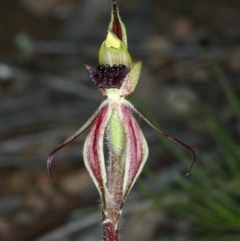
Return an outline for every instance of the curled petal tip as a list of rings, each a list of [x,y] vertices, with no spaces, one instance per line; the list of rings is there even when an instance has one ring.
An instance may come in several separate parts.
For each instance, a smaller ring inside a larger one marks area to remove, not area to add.
[[[71,142],[75,139],[87,129],[85,128],[88,128],[90,124],[94,121],[97,116],[99,112],[99,110],[97,110],[83,126],[76,132],[70,137],[68,138],[63,142],[53,149],[50,153],[47,160],[47,168],[48,172],[52,179],[53,178],[54,178],[51,171],[51,165],[52,159],[55,153]],[[104,103],[104,101],[102,105],[106,104]]]
[[[47,160],[47,169],[49,174],[52,179],[54,178],[52,174],[51,167],[52,155],[50,155]]]
[[[194,165],[196,161],[196,155],[192,148],[188,146],[188,149],[191,150],[192,154],[193,152],[193,160],[189,170],[188,173],[185,174],[185,176],[189,176],[189,175],[191,172]]]
[[[190,168],[188,172],[185,176],[188,176],[191,172],[195,162],[196,162],[196,155],[194,151],[191,147],[177,139],[169,135],[164,132],[163,132],[156,127],[149,121],[139,112],[132,106],[132,108],[141,118],[155,130],[160,134],[164,136],[170,140],[180,145],[181,145],[186,148],[190,151],[192,152],[193,156],[193,160],[191,164]]]
[[[177,139],[172,137],[167,134],[163,132],[161,134],[166,137],[170,140],[171,140],[176,143],[180,145],[181,145],[186,148],[190,151],[191,151],[193,155],[193,159],[189,170],[185,176],[188,176],[191,172],[193,168],[194,164],[196,161],[196,155],[194,151],[191,147]]]
[[[49,174],[52,179],[54,179],[53,175],[52,174],[51,167],[52,159],[55,153],[68,143],[70,142],[65,143],[67,142],[64,142],[62,143],[52,150],[49,155],[47,161],[47,169]]]

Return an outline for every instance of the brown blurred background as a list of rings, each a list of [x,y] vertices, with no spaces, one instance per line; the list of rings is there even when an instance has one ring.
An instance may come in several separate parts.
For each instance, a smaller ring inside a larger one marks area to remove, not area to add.
[[[52,169],[55,179],[50,179],[46,169],[46,160],[49,153],[54,147],[77,130],[87,120],[100,104],[103,99],[93,87],[86,74],[83,63],[98,64],[98,50],[106,35],[110,14],[110,0],[1,0],[0,15],[0,234],[0,241],[9,241],[56,240],[60,241],[101,240],[100,211],[98,215],[98,194],[84,167],[82,159],[82,147],[87,132],[62,150],[54,157]],[[132,100],[137,105],[137,99],[141,99],[147,109],[153,114],[164,130],[187,143],[197,150],[211,147],[212,143],[207,134],[166,113],[167,109],[195,117],[195,108],[183,99],[200,100],[208,106],[221,122],[234,128],[234,113],[227,103],[222,90],[209,66],[202,57],[197,45],[201,46],[218,65],[228,78],[236,93],[240,93],[240,30],[240,2],[236,0],[227,1],[221,0],[120,0],[119,4],[121,16],[127,28],[130,53],[134,60],[143,60],[143,68],[141,77]],[[155,171],[163,173],[170,168],[186,172],[180,167],[175,165],[176,160],[171,154],[159,141],[152,130],[139,121],[149,144],[151,153],[147,165]],[[128,215],[123,224],[123,240],[159,240],[158,231],[165,220],[162,213],[151,211],[143,219],[135,233],[128,224]],[[127,210],[133,215],[148,204],[148,200],[143,201],[139,197],[139,190],[135,189],[129,199]]]

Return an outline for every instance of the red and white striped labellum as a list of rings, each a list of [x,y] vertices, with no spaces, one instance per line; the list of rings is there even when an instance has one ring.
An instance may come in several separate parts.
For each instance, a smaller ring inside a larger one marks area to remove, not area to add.
[[[136,113],[158,132],[172,141],[182,145],[187,148],[193,153],[194,159],[191,166],[190,172],[196,157],[194,151],[188,146],[176,139],[159,130],[154,126],[135,109],[125,98],[134,91],[139,79],[141,68],[141,62],[132,63],[131,57],[127,49],[127,40],[125,27],[120,18],[115,0],[112,0],[112,16],[106,40],[103,43],[99,52],[99,59],[100,65],[94,68],[86,64],[86,68],[90,78],[96,88],[98,88],[101,94],[107,96],[107,98],[89,120],[72,136],[68,138],[51,152],[48,159],[48,171],[52,177],[50,166],[52,158],[56,152],[76,138],[93,123],[84,145],[84,160],[86,167],[92,178],[100,194],[103,214],[105,223],[111,223],[117,230],[123,204],[129,192],[142,170],[148,156],[148,147],[145,139],[132,113]],[[106,143],[108,151],[108,156],[104,154],[104,140]]]

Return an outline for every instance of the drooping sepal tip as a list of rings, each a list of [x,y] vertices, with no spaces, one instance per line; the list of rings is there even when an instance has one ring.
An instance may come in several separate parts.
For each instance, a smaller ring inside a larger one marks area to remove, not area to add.
[[[57,152],[70,142],[75,139],[74,137],[72,140],[68,141],[67,141],[68,139],[53,149],[50,153],[47,160],[47,169],[49,174],[52,179],[54,179],[55,178],[52,173],[51,169],[52,159],[56,152]]]
[[[52,174],[51,167],[52,159],[56,152],[57,152],[65,146],[74,140],[85,131],[96,118],[98,116],[100,109],[100,107],[89,119],[84,125],[71,136],[69,137],[64,141],[52,150],[49,155],[47,161],[47,169],[49,174],[51,178],[54,178]],[[103,105],[106,103],[104,102],[101,104]]]
[[[150,126],[160,134],[165,137],[174,142],[186,148],[192,153],[193,157],[193,159],[190,167],[188,172],[184,175],[187,176],[191,173],[191,172],[194,165],[196,161],[196,156],[195,152],[191,147],[177,139],[160,130],[156,127],[147,119],[138,111],[132,106],[134,105],[131,105],[132,110],[136,113]]]
[[[47,169],[49,174],[52,179],[54,179],[54,177],[52,173],[51,168],[52,159],[56,152],[57,152],[61,149],[66,145],[76,138],[77,136],[74,138],[68,138],[63,142],[53,149],[50,153],[47,160]]]

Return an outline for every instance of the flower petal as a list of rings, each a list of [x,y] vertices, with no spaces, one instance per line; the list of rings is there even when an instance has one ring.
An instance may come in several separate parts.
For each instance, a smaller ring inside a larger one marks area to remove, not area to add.
[[[132,106],[129,102],[125,100],[123,105],[121,106],[120,117],[124,127],[126,136],[126,151],[125,156],[126,162],[125,167],[125,171],[123,187],[123,202],[124,202],[130,190],[135,182],[137,178],[140,174],[147,159],[149,151],[148,150],[148,146],[144,136],[135,119],[132,114],[131,107]]]
[[[190,168],[187,174],[185,175],[187,176],[189,175],[192,169],[194,164],[196,161],[196,155],[194,151],[191,147],[177,139],[171,136],[164,132],[163,132],[156,127],[149,121],[139,112],[131,105],[132,110],[138,114],[144,121],[160,134],[164,136],[170,140],[174,142],[183,146],[192,152],[193,156],[193,160],[191,164]]]
[[[91,130],[86,139],[84,146],[84,150],[83,152],[85,165],[99,192],[101,197],[103,197],[106,184],[107,181],[104,155],[103,151],[104,139],[105,130],[112,112],[110,104],[106,100],[100,108],[100,111],[93,125]]]
[[[121,88],[121,95],[123,96],[127,96],[131,94],[134,91],[139,79],[142,64],[141,61],[139,61],[137,62],[132,64],[131,69],[131,70],[126,76]]]
[[[109,30],[110,30],[122,41],[123,41],[127,49],[127,38],[126,29],[124,24],[121,20],[118,8],[116,1],[117,0],[112,0],[112,4],[111,19],[109,26]]]
[[[55,153],[61,149],[66,145],[71,142],[75,139],[86,130],[89,126],[96,118],[99,113],[100,109],[98,109],[90,118],[78,131],[71,136],[67,138],[67,139],[52,150],[49,155],[47,161],[47,168],[50,175],[53,179],[53,176],[51,170],[51,165],[52,159]]]

